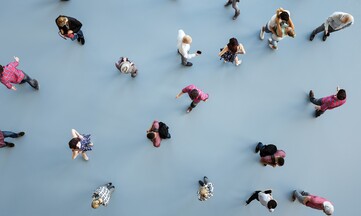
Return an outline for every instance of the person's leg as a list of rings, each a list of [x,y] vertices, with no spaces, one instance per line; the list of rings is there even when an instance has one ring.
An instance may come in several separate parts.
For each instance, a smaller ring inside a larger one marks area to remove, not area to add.
[[[86,153],[84,152],[82,152],[82,156],[84,160],[88,161],[89,159]]]
[[[23,80],[19,83],[22,84],[26,82],[32,87],[37,90],[39,90],[39,88],[38,81],[36,79],[32,79],[29,75],[24,72],[23,71],[24,76]]]
[[[271,33],[271,32],[268,28],[268,21],[265,26],[262,26],[260,33],[260,39],[263,40],[264,38],[264,33]]]
[[[6,147],[14,147],[16,145],[14,143],[6,142],[4,142]]]
[[[80,42],[83,46],[85,42],[85,41],[83,33],[81,30],[79,30],[76,35],[77,35],[79,43]]]
[[[321,24],[320,26],[313,30],[310,36],[309,40],[312,41],[314,39],[315,35],[325,30],[324,24]]]
[[[233,0],[232,3],[232,7],[235,11],[235,15],[233,16],[233,20],[237,19],[237,18],[240,14],[240,9],[238,7],[238,0]]]
[[[2,131],[2,132],[4,136],[4,138],[9,138],[7,137],[13,138],[17,138],[23,136],[20,134],[22,134],[25,132],[15,133],[11,131]]]
[[[297,198],[298,201],[303,204],[303,202],[307,195],[303,196],[299,191],[295,190],[294,190],[292,198],[293,198],[293,201]]]
[[[272,37],[268,39],[269,43],[269,47],[273,49],[278,49],[278,41],[274,39]]]
[[[224,6],[226,7],[232,4],[232,0],[227,0],[226,4]]]
[[[317,99],[313,98],[310,98],[310,102],[316,105],[321,106],[322,104],[322,98]]]
[[[205,175],[203,179],[203,180],[205,184],[208,184],[208,179]]]
[[[193,100],[192,102],[187,110],[187,113],[191,112],[193,108],[195,108],[196,107],[198,103],[195,103]]]
[[[262,142],[259,142],[256,147],[255,149],[255,153],[258,153],[263,146],[264,146]]]
[[[201,187],[205,186],[205,183],[201,180],[199,180],[198,182],[200,186],[203,186]]]
[[[258,193],[262,191],[255,191],[249,198],[246,202],[247,205],[253,201],[253,200],[257,199],[258,201]]]
[[[181,53],[180,56],[181,54],[181,59],[182,65],[187,66],[192,66],[192,63],[190,62],[188,62],[187,58],[185,58]]]

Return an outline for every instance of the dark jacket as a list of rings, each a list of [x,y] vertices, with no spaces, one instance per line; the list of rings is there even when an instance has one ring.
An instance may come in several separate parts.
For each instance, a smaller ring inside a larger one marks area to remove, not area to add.
[[[71,30],[75,33],[76,33],[81,29],[82,25],[82,23],[76,19],[68,16],[60,15],[61,16],[57,17],[55,21],[57,25],[57,19],[60,17],[67,17],[68,19],[68,23],[69,29],[66,25],[62,27],[60,27],[58,25],[59,30],[63,30],[64,34],[67,34],[68,31]]]

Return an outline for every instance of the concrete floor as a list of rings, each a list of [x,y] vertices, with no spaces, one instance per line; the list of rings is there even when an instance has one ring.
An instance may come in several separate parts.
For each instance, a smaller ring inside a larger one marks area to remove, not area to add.
[[[240,1],[241,14],[236,22],[232,20],[233,9],[223,7],[224,1],[161,0],[85,1],[27,0],[29,1],[2,1],[2,24],[0,64],[6,65],[15,55],[20,57],[20,68],[39,81],[41,90],[37,92],[27,85],[19,86],[17,91],[10,91],[1,85],[0,130],[26,131],[26,136],[15,141],[16,147],[12,149],[4,148],[0,150],[0,170],[1,174],[0,199],[1,216],[36,215],[67,216],[78,215],[136,215],[179,216],[183,215],[232,216],[246,215],[253,216],[271,214],[256,201],[245,207],[244,203],[254,190],[272,188],[279,204],[273,215],[287,216],[320,215],[324,213],[290,202],[291,190],[303,189],[331,200],[335,206],[335,215],[357,215],[361,178],[358,155],[361,150],[358,135],[361,118],[359,111],[361,93],[360,86],[360,41],[357,37],[361,32],[359,23],[361,0],[302,0],[266,0]],[[258,37],[260,27],[268,21],[278,7],[290,10],[296,28],[297,38],[281,40],[278,51],[269,50],[266,40],[261,42]],[[325,43],[319,34],[312,43],[308,41],[309,33],[335,11],[344,11],[354,15],[356,22],[349,28],[331,35]],[[327,112],[318,119],[312,118],[314,108],[307,100],[307,93],[312,88],[319,97],[333,94],[338,84],[347,90],[348,102],[340,108]],[[60,14],[76,17],[82,22],[86,41],[84,46],[59,38],[54,20]],[[276,168],[264,167],[258,163],[260,157],[252,152],[258,141],[273,143],[287,152],[285,166]],[[68,146],[72,127],[83,133],[91,133],[95,145],[87,163],[80,157],[73,161]],[[180,27],[193,37],[191,51],[202,50],[202,56],[192,59],[194,67],[184,68],[176,51],[177,31]],[[221,62],[216,53],[234,36],[245,46],[247,54],[241,57],[244,61],[239,67]],[[211,95],[206,103],[201,103],[190,115],[184,112],[190,102],[187,94],[176,101],[175,95],[187,84],[194,84]],[[154,148],[146,138],[145,132],[155,118],[170,125],[172,139],[163,141],[160,148]],[[92,192],[100,185],[110,181],[117,187],[108,207],[94,210],[90,207]],[[121,56],[127,56],[137,64],[140,73],[135,79],[119,73],[113,63]],[[215,186],[214,196],[206,202],[199,202],[196,195],[197,183],[206,174]]]

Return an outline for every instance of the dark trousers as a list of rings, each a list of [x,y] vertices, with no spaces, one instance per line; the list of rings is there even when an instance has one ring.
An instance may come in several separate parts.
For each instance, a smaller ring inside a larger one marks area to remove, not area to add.
[[[31,78],[29,75],[24,72],[23,71],[24,76],[23,80],[19,83],[22,84],[26,82],[31,86],[36,89],[37,89],[38,84],[36,80]]]
[[[195,103],[193,100],[192,103],[190,105],[191,108],[195,108],[196,107],[198,103]]]
[[[17,138],[20,136],[18,135],[20,134],[9,131],[2,131],[4,138],[8,138],[8,137],[13,138]]]
[[[204,186],[208,184],[208,178],[206,177],[204,177],[202,182],[202,180],[199,180],[199,184],[200,186]]]
[[[312,98],[310,98],[310,102],[316,105],[321,106],[322,106],[322,98],[318,99]],[[315,116],[317,117],[323,114],[325,111],[320,110],[316,110],[315,112]]]
[[[312,35],[315,35],[321,32],[324,32],[325,31],[325,27],[324,24],[321,24],[321,25],[314,30],[313,29]],[[328,26],[328,33],[332,33],[333,32],[338,31],[345,28],[350,26],[352,24],[350,23],[340,29],[336,30],[335,30],[330,26]]]
[[[276,146],[272,144],[264,145],[261,143],[260,144],[259,142],[258,147],[260,151],[260,156],[262,157],[274,155],[277,151],[277,147]]]

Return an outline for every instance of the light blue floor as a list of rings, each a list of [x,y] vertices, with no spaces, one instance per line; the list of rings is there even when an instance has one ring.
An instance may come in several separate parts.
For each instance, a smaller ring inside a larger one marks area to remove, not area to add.
[[[279,205],[273,215],[287,216],[324,215],[320,212],[289,201],[293,189],[303,189],[331,200],[335,206],[335,215],[357,215],[361,180],[359,153],[361,149],[359,134],[361,118],[359,108],[361,104],[360,75],[360,40],[361,0],[264,0],[240,1],[241,14],[236,22],[232,20],[234,9],[222,7],[225,1],[161,0],[128,0],[116,1],[74,0],[67,2],[52,0],[30,0],[26,1],[2,1],[1,8],[0,65],[9,63],[14,55],[20,56],[20,68],[39,81],[41,90],[37,92],[25,84],[12,92],[1,85],[0,130],[26,131],[26,137],[14,140],[17,147],[0,149],[0,216],[43,215],[59,216],[98,215],[121,215],[182,216],[186,215],[229,216],[255,216],[271,214],[256,201],[245,207],[244,203],[254,190],[272,188]],[[267,35],[264,41],[259,40],[259,30],[270,18],[279,6],[290,10],[297,34],[295,39],[285,39],[279,43],[279,51],[273,51],[267,47]],[[349,28],[331,35],[325,43],[319,34],[312,43],[308,41],[309,33],[335,11],[344,11],[354,15],[355,24]],[[314,108],[307,100],[308,90],[313,89],[317,97],[332,95],[338,84],[347,90],[348,100],[344,106],[327,112],[318,119],[312,118]],[[78,43],[60,39],[54,20],[60,14],[76,17],[82,22],[86,43],[82,48]],[[285,167],[264,167],[258,163],[259,156],[252,152],[258,141],[275,144],[287,153]],[[73,161],[68,146],[72,127],[83,133],[92,133],[94,150],[88,154],[90,159],[87,163],[80,157]],[[202,50],[202,55],[191,60],[195,65],[189,69],[181,66],[176,50],[177,31],[180,27],[194,38],[190,51]],[[246,47],[247,55],[241,56],[243,63],[238,67],[220,62],[217,53],[231,37],[235,37]],[[175,95],[187,84],[194,84],[210,94],[209,101],[202,103],[190,114],[184,113],[191,100],[185,95],[176,101]],[[167,122],[173,139],[164,141],[159,149],[154,148],[144,134],[154,119]],[[90,206],[92,192],[100,185],[110,181],[117,187],[108,207],[93,210]],[[135,79],[119,73],[113,63],[121,56],[128,56],[139,67],[139,75]],[[215,186],[214,196],[208,202],[199,202],[196,197],[197,183],[206,174]]]

